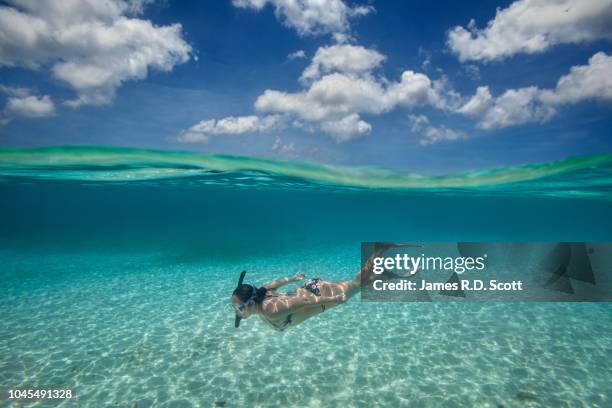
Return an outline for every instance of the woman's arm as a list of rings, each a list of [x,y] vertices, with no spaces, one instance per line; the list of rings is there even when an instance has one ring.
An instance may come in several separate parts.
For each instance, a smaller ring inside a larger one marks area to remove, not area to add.
[[[263,286],[267,289],[270,290],[278,288],[289,283],[298,281],[304,279],[304,274],[305,273],[302,272],[298,273],[292,277],[288,277],[279,279],[265,285]]]

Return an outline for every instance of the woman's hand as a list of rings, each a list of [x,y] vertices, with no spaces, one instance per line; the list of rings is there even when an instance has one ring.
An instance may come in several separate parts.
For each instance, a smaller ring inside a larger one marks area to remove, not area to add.
[[[298,272],[292,277],[292,281],[296,282],[297,281],[303,280],[305,277],[305,276],[304,272]]]

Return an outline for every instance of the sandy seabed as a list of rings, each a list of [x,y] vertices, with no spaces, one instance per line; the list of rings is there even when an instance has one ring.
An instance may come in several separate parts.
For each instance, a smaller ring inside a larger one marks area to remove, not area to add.
[[[245,320],[238,330],[233,327],[233,314],[227,302],[241,268],[249,269],[246,281],[259,284],[303,269],[308,276],[342,280],[352,277],[359,258],[355,248],[338,249],[322,255],[320,251],[249,259],[242,264],[217,262],[182,263],[159,254],[63,253],[38,254],[0,251],[0,264],[4,265],[2,292],[0,299],[0,383],[11,388],[70,388],[76,393],[76,399],[63,401],[58,406],[122,407],[275,406],[415,406],[566,407],[612,405],[612,305],[608,303],[361,303],[359,297],[284,333],[275,332],[255,318]],[[22,406],[7,400],[4,391],[0,405]],[[43,400],[30,406],[57,405]]]

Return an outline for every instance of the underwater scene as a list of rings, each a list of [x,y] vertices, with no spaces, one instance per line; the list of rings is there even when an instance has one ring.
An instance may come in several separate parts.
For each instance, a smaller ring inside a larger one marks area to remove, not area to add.
[[[401,406],[566,407],[612,405],[612,304],[604,302],[489,302],[485,303],[439,302],[405,303],[361,302],[359,294],[341,306],[279,333],[254,316],[235,328],[230,298],[241,270],[248,271],[244,282],[259,285],[303,271],[307,278],[351,280],[360,266],[360,243],[377,241],[430,242],[480,241],[501,242],[612,241],[612,155],[577,157],[549,163],[468,172],[446,176],[426,176],[377,168],[337,167],[298,162],[193,153],[94,147],[0,149],[0,312],[3,329],[0,333],[0,383],[2,387],[72,389],[77,397],[61,401],[9,401],[3,389],[1,406],[84,406],[88,407]]]

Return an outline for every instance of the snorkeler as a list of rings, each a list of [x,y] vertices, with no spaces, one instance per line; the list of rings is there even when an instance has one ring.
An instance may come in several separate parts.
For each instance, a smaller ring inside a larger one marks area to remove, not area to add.
[[[235,327],[238,328],[241,320],[256,315],[273,328],[282,332],[290,326],[294,326],[312,317],[347,301],[354,295],[360,291],[362,277],[367,280],[372,279],[371,272],[374,258],[379,256],[391,247],[416,246],[403,244],[378,245],[353,280],[338,282],[327,281],[320,278],[309,279],[301,286],[294,291],[289,293],[276,291],[282,286],[305,279],[304,273],[299,273],[293,276],[277,280],[258,288],[252,285],[242,283],[247,271],[242,272],[231,298],[232,305],[235,311]]]

